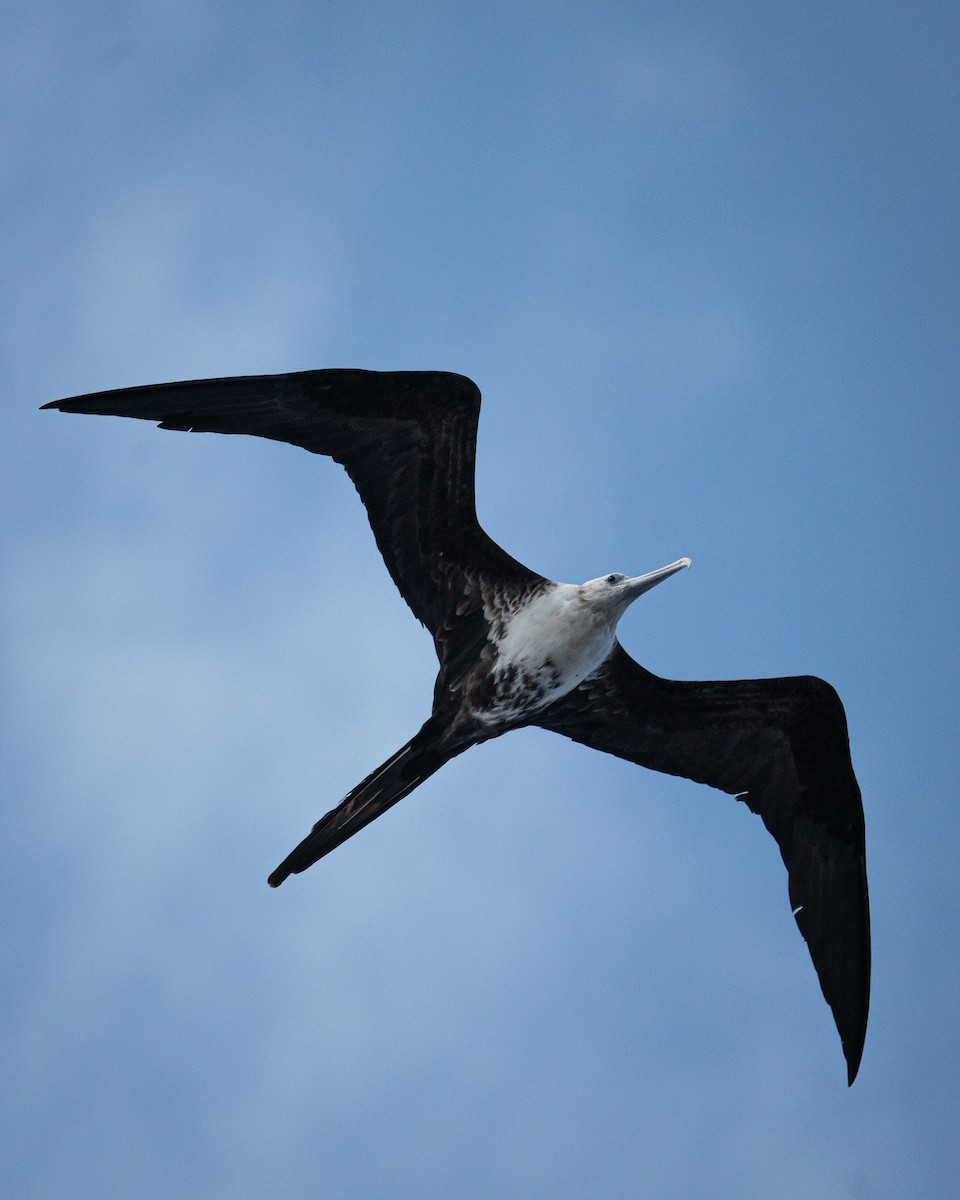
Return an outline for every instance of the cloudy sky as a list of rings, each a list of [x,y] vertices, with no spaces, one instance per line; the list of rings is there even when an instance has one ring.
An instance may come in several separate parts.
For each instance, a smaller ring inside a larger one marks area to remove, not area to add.
[[[0,1192],[10,1197],[253,1199],[276,1194],[358,1200],[711,1196],[723,1200],[952,1197],[960,1168],[957,741],[958,17],[943,3],[438,3],[11,2],[0,17],[0,419],[2,425],[2,927]],[[488,531],[529,566],[560,580],[643,571],[689,554],[695,566],[638,602],[620,627],[627,649],[657,673],[687,679],[818,673],[843,695],[867,816],[875,965],[871,1021],[860,1078],[848,1091],[838,1038],[789,908],[780,855],[757,819],[720,793],[635,768],[536,730],[470,752],[312,871],[272,893],[264,878],[321,814],[418,728],[430,706],[434,653],[387,578],[353,489],[335,464],[263,441],[162,433],[147,424],[37,412],[62,395],[163,380],[322,367],[450,368],[482,386],[477,507]]]

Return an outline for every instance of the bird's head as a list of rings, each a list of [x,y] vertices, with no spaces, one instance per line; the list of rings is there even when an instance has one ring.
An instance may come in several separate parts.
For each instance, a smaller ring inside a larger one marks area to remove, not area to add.
[[[618,573],[611,573],[586,582],[581,587],[581,594],[587,603],[610,614],[616,622],[629,605],[637,598],[680,570],[691,566],[691,558],[685,557],[669,565],[643,575],[631,577]]]

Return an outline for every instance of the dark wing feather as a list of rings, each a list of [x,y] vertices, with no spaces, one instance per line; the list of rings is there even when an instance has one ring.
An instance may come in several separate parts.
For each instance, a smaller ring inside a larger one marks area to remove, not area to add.
[[[483,576],[494,576],[524,587],[534,586],[542,579],[509,556],[486,535],[477,522],[474,494],[475,447],[481,393],[465,376],[444,372],[381,372],[352,369],[329,369],[288,374],[190,381],[115,390],[74,397],[43,406],[66,412],[123,416],[158,421],[162,429],[249,434],[292,444],[341,462],[358,489],[387,568],[414,614],[434,633],[442,663],[457,652],[464,637],[475,641],[485,633],[482,593]]]
[[[536,723],[582,743],[649,768],[714,786],[745,801],[776,839],[788,871],[790,901],[840,1033],[851,1084],[860,1064],[867,1024],[870,978],[870,938],[863,809],[851,762],[844,709],[832,687],[813,677],[711,682],[682,682],[660,679],[642,668],[618,645],[602,670],[543,711]]]

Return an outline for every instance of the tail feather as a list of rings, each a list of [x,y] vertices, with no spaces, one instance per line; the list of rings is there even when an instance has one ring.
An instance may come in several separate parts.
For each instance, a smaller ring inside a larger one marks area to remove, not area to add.
[[[301,873],[352,836],[412,791],[465,747],[445,748],[440,745],[440,732],[431,719],[410,741],[354,788],[341,803],[318,821],[310,833],[267,878],[270,887],[278,887],[290,874]]]

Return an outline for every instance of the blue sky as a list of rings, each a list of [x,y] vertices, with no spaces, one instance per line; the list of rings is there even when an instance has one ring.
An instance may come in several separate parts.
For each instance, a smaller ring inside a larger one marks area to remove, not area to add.
[[[945,4],[413,4],[15,3],[0,18],[2,562],[3,1062],[2,1194],[19,1197],[404,1197],[923,1198],[953,1196],[958,1171],[957,752],[958,130],[958,19]],[[172,379],[322,367],[457,369],[482,386],[477,505],[488,532],[531,567],[563,580],[646,570],[689,554],[695,566],[636,604],[620,627],[625,646],[654,671],[683,679],[819,673],[843,695],[867,814],[875,963],[871,1022],[860,1078],[848,1092],[839,1043],[790,913],[779,855],[757,819],[720,793],[650,773],[533,730],[468,753],[312,871],[271,893],[264,878],[323,812],[417,729],[430,707],[434,654],[385,575],[354,491],[335,465],[268,442],[162,433],[145,424],[37,413],[40,403],[85,391]]]

